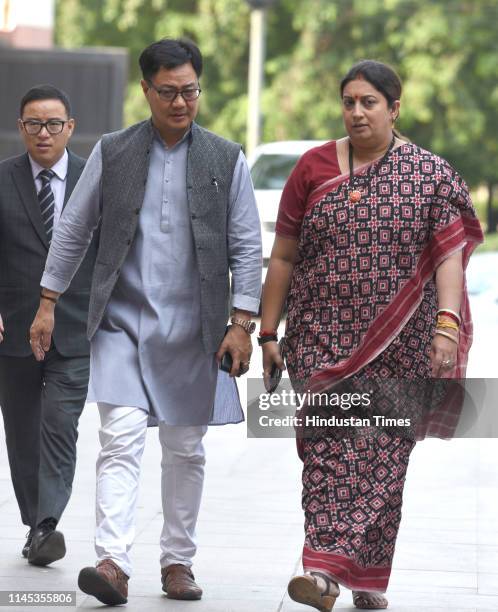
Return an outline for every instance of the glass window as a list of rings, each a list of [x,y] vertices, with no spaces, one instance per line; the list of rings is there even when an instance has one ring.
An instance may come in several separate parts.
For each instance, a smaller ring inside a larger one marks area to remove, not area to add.
[[[254,164],[251,170],[251,174],[255,189],[282,190],[289,175],[299,159],[299,155],[276,154],[270,155],[261,155]]]

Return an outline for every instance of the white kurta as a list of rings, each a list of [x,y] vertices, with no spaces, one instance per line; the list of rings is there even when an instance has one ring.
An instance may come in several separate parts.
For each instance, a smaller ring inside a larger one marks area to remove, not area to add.
[[[168,425],[201,425],[240,422],[243,417],[235,381],[219,371],[214,354],[206,354],[202,345],[200,307],[200,284],[186,191],[186,169],[189,134],[169,150],[157,135],[152,146],[146,190],[135,236],[99,328],[91,342],[91,359],[89,401],[140,407]],[[229,239],[234,244],[260,244],[259,222],[249,172],[242,152],[235,168],[230,194],[229,215]],[[93,203],[79,204],[75,201],[69,211],[67,228],[63,222],[55,237],[41,285],[60,292],[67,279],[68,262],[72,259],[68,251],[74,251],[74,228],[77,223],[84,228],[92,225],[87,207]],[[232,297],[233,306],[253,311],[257,311],[261,277],[253,259],[236,261],[236,249],[232,249],[234,268],[238,270],[238,289]],[[81,188],[96,195],[102,171],[101,146],[97,145],[86,166]],[[77,209],[88,217],[78,219]],[[247,265],[247,279],[241,273]]]

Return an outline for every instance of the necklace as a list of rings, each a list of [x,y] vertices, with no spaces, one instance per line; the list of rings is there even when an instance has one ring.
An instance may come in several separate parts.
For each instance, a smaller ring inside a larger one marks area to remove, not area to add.
[[[349,201],[353,203],[357,203],[361,200],[362,192],[357,188],[355,188],[355,179],[353,167],[353,147],[350,138],[348,142],[349,154],[349,194],[348,192]],[[368,177],[371,178],[374,176],[385,160],[393,147],[395,143],[395,135],[393,135],[392,139],[389,146],[378,164],[375,172]]]

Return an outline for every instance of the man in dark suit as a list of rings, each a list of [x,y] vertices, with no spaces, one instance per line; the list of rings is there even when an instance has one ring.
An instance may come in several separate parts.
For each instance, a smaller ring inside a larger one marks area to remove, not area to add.
[[[74,128],[69,100],[63,92],[49,84],[31,88],[21,100],[18,125],[27,153],[0,162],[0,396],[11,476],[23,523],[30,527],[22,553],[34,565],[46,565],[65,556],[64,535],[55,529],[70,496],[76,461],[77,424],[86,399],[89,373],[89,343],[85,337],[91,277],[96,250],[93,244],[69,289],[57,306],[57,323],[47,360],[38,363],[30,352],[29,327],[38,307],[40,292],[39,281],[43,272],[50,242],[66,203],[84,167],[85,160],[69,152],[66,147]]]

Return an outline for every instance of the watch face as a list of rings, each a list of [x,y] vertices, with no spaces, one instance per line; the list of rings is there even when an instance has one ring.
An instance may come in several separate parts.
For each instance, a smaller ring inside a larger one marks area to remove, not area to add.
[[[256,327],[256,323],[253,321],[249,322],[248,321],[247,329],[248,333],[252,334],[255,331]]]

